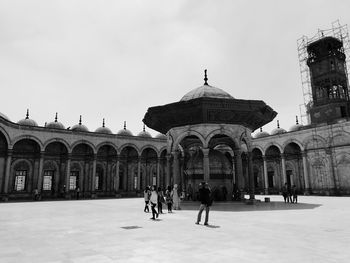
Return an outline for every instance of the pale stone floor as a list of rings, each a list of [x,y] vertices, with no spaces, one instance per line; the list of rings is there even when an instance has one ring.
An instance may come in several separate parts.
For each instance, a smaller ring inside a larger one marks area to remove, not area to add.
[[[143,213],[143,198],[97,200],[0,203],[0,263],[14,262],[75,262],[79,263],[98,262],[261,262],[282,262],[350,262],[350,197],[331,197],[299,196],[300,204],[284,204],[279,196],[271,196],[272,203],[259,203],[255,205],[248,205],[240,203],[214,203],[210,213],[209,227],[194,224],[198,207],[198,203],[185,203],[182,210],[160,216],[158,221],[150,221],[151,213]],[[135,226],[139,228],[124,229],[124,227]],[[261,200],[266,196],[256,196]]]

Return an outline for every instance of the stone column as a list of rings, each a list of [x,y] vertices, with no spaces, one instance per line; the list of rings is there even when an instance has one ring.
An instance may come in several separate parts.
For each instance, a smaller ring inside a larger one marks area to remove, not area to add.
[[[177,151],[173,152],[174,159],[173,164],[173,181],[174,185],[177,184],[179,185],[179,153],[180,152]]]
[[[43,171],[44,155],[45,153],[44,152],[40,152],[39,167],[38,175],[37,186],[38,191],[41,192],[41,191],[43,187]]]
[[[209,182],[210,176],[210,172],[209,157],[209,153],[210,149],[208,148],[204,148],[202,149],[203,155],[203,169],[204,177],[204,181]]]
[[[327,149],[326,150],[326,154],[328,158],[330,166],[329,167],[329,173],[330,171],[329,179],[326,181],[329,182],[331,179],[333,182],[334,191],[337,195],[338,192],[339,186],[339,180],[335,171],[334,166],[333,155],[332,150],[333,149],[329,148]],[[330,189],[332,188],[330,184],[328,182],[328,185],[325,186]]]
[[[12,156],[13,153],[12,150],[8,150],[6,162],[6,166],[4,182],[4,192],[6,201],[7,201],[7,197],[6,195],[8,192],[8,187],[10,175],[11,168]]]
[[[166,174],[165,183],[166,183],[165,187],[166,187],[170,185],[170,162],[171,156],[172,155],[168,154],[166,156]]]
[[[255,198],[255,183],[254,179],[253,167],[252,152],[248,152],[248,170],[249,186],[249,190],[250,200],[254,200]]]
[[[233,184],[236,184],[236,178],[235,163],[235,159],[233,155],[232,157],[232,176],[233,176],[232,180]]]
[[[263,165],[264,179],[265,189],[264,187],[265,194],[268,194],[268,187],[269,189],[268,180],[267,165],[267,160],[265,155],[263,155]]]
[[[305,190],[305,194],[309,194],[310,192],[309,178],[307,166],[307,155],[306,151],[303,151],[302,154],[303,168],[304,176]]]
[[[66,185],[65,189],[66,193],[64,194],[66,194],[66,198],[69,198],[69,193],[70,189],[69,191],[70,181],[70,176],[71,160],[71,154],[68,154],[67,157],[66,174],[66,178],[65,182],[66,180],[65,187]]]
[[[243,187],[242,181],[243,175],[243,171],[242,158],[241,154],[242,154],[241,150],[237,150],[236,152],[235,150],[235,154],[237,162],[237,167],[236,180],[236,184],[239,190],[241,190]]]
[[[287,183],[286,170],[285,159],[285,155],[283,154],[281,154],[281,159],[282,171],[283,185],[286,183]]]
[[[140,190],[141,184],[141,156],[138,157],[137,176],[137,190]],[[133,179],[133,185],[134,183],[134,177]]]
[[[161,159],[159,156],[157,159],[157,180],[156,178],[157,182],[158,187],[159,187],[161,186],[160,181],[160,165]]]
[[[96,182],[95,184],[96,178],[96,170],[97,156],[95,153],[93,156],[92,171],[92,175],[91,190],[91,194],[92,198],[93,198],[97,197],[95,196],[96,188]]]
[[[117,157],[116,166],[116,171],[114,185],[114,190],[115,192],[119,191],[119,185],[120,181],[119,174],[119,167],[120,163],[119,156]]]

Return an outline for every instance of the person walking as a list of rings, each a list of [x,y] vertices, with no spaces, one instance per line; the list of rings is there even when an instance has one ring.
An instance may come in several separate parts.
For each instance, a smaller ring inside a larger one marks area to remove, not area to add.
[[[163,214],[162,209],[162,204],[164,201],[164,194],[161,188],[162,187],[158,187],[158,194],[157,192],[158,196],[158,214]]]
[[[297,203],[297,190],[296,185],[293,185],[292,190],[291,188],[292,196],[293,200],[292,198],[292,203]]]
[[[155,220],[159,215],[155,209],[156,206],[158,202],[158,195],[156,190],[156,186],[152,186],[151,189],[151,193],[150,200],[152,213],[152,217],[151,219]]]
[[[288,200],[289,203],[288,192],[288,185],[286,182],[285,184],[282,188],[282,195],[284,199],[284,201],[286,204]]]
[[[165,194],[165,197],[168,210],[168,213],[172,213],[172,207],[173,193],[171,189],[171,186],[168,186]]]
[[[149,210],[149,206],[150,194],[151,194],[149,186],[146,186],[146,187],[144,191],[144,199],[145,203],[144,212],[147,212],[148,214]]]
[[[180,198],[178,192],[178,185],[176,184],[174,184],[173,191],[173,208],[174,210],[178,210],[182,209],[180,207]]]
[[[200,223],[203,210],[205,209],[206,215],[205,213],[205,218],[204,225],[208,225],[209,215],[209,210],[211,203],[210,194],[211,192],[207,183],[206,182],[202,182],[200,185],[201,187],[199,190],[199,200],[201,203],[198,214],[196,224],[198,224]]]

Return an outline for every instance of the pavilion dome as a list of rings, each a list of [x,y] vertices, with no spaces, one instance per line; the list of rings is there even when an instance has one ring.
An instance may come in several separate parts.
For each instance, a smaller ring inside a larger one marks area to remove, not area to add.
[[[126,129],[126,122],[124,122],[124,128],[118,131],[117,134],[118,135],[129,136],[133,136],[133,135],[130,130]]]
[[[65,129],[64,125],[60,122],[57,121],[57,114],[56,112],[55,121],[51,122],[49,122],[46,126],[46,128],[61,129]]]
[[[262,130],[262,128],[260,128],[260,130],[255,136],[255,138],[261,138],[266,137],[270,135],[268,132]]]
[[[112,134],[112,131],[107,127],[105,127],[105,121],[103,118],[103,122],[102,127],[97,128],[95,131],[97,133]]]
[[[165,134],[159,133],[155,136],[155,138],[162,139],[167,139],[167,136]]]
[[[89,131],[87,127],[86,126],[82,124],[82,119],[80,114],[80,119],[78,124],[74,125],[71,129],[73,131],[83,132],[87,132]]]
[[[205,76],[204,81],[205,81],[204,85],[195,89],[191,90],[191,91],[184,95],[180,101],[188,101],[194,99],[201,98],[205,97],[206,98],[231,99],[235,99],[232,96],[223,90],[209,85],[207,82],[208,78],[207,77],[207,70],[205,70]]]
[[[277,129],[276,127],[273,131],[272,129],[271,135],[275,135],[279,134],[286,133],[286,130],[282,128],[280,128],[278,119],[277,121]]]
[[[296,118],[296,124],[294,124],[294,125],[290,127],[289,131],[297,131],[303,128],[303,125],[301,124],[299,124],[297,115]]]
[[[143,130],[136,136],[147,138],[152,138],[151,134],[149,132],[145,131],[145,127],[144,125]]]
[[[0,112],[0,117],[4,118],[5,120],[10,121],[10,119],[4,114]]]
[[[37,122],[36,121],[29,118],[29,110],[27,110],[26,118],[18,121],[17,124],[21,125],[32,126],[38,126]]]

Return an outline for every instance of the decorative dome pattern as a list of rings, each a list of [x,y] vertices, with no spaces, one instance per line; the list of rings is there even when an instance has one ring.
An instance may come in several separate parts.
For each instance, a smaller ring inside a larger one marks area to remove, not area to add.
[[[65,129],[64,125],[60,122],[57,121],[57,112],[55,116],[55,121],[53,122],[48,123],[46,126],[46,128],[59,129]]]
[[[71,129],[72,131],[87,132],[89,131],[87,127],[86,126],[82,124],[82,118],[80,114],[80,117],[79,124],[74,125]]]
[[[272,129],[271,135],[275,135],[279,134],[286,133],[286,130],[282,128],[280,128],[279,124],[279,120],[277,120],[277,129],[276,127],[273,131]]]
[[[21,120],[16,123],[20,125],[31,126],[38,126],[38,124],[36,123],[37,122],[29,118],[29,111],[27,108],[27,111],[26,118]]]
[[[261,138],[266,137],[270,135],[268,132],[262,130],[262,128],[260,128],[260,130],[255,136],[255,138]]]
[[[152,138],[151,134],[149,132],[145,131],[145,125],[143,125],[143,130],[136,136],[147,138]]]
[[[105,119],[103,119],[103,122],[102,127],[97,128],[95,131],[97,133],[112,134],[112,131],[107,127],[105,127]]]
[[[228,99],[234,99],[231,95],[221,89],[211,86],[206,82],[208,81],[207,74],[207,70],[205,70],[205,76],[204,81],[205,81],[204,85],[193,90],[184,95],[180,101],[188,101],[193,99],[205,97],[208,98]]]
[[[127,129],[126,128],[126,121],[124,121],[124,127],[123,129],[118,131],[117,135],[129,136],[133,136],[133,134]]]
[[[303,128],[303,125],[299,124],[298,120],[298,116],[296,116],[296,124],[290,127],[289,131],[297,131]]]

